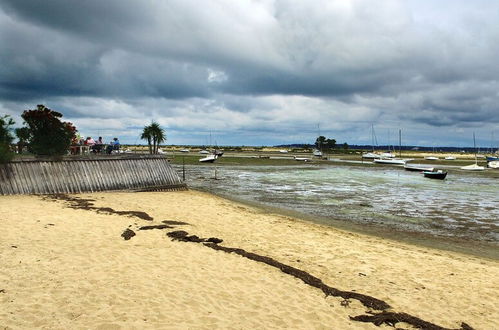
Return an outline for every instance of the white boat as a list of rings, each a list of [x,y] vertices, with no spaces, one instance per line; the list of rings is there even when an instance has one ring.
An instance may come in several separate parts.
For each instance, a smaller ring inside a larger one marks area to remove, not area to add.
[[[213,154],[211,155],[209,155],[203,158],[199,159],[199,162],[207,163],[211,163],[215,162],[218,157],[217,155]]]
[[[406,164],[405,166],[404,164],[404,169],[410,171],[417,171],[421,172],[426,171],[434,171],[434,168],[432,167],[416,164]]]
[[[371,159],[375,159],[380,158],[382,157],[378,154],[370,152],[362,154],[362,158]]]
[[[445,157],[445,160],[456,160],[456,157],[452,156],[449,156]]]
[[[481,171],[485,170],[485,167],[477,165],[477,160],[476,146],[475,137],[475,133],[473,133],[474,146],[475,152],[475,164],[473,164],[461,167],[462,170],[475,171]]]
[[[437,160],[440,158],[433,156],[426,156],[425,159],[428,160]]]
[[[298,157],[294,156],[294,159],[297,161],[302,161],[307,162],[311,160],[310,158],[302,157]]]
[[[488,162],[487,166],[490,168],[498,169],[499,167],[499,161],[491,161],[489,162]]]
[[[381,158],[379,159],[374,159],[374,161],[372,162],[379,164],[400,165],[405,165],[407,161],[408,160],[403,159],[387,158]]]
[[[413,159],[406,159],[387,157],[381,157],[383,158],[376,159],[375,158],[373,162],[377,164],[397,165],[405,165],[407,161],[411,160]],[[400,155],[398,156],[401,156],[401,130],[399,130],[399,151]],[[393,157],[395,156],[390,153]]]
[[[181,149],[180,152],[185,153],[187,153],[191,151],[188,149]]]
[[[461,167],[462,170],[475,171],[481,171],[485,170],[485,167],[477,165],[478,164],[473,164],[469,165]]]
[[[374,127],[372,123],[371,127],[371,131],[372,145],[371,143],[372,148],[372,152],[369,152],[362,154],[362,158],[371,159],[376,159],[381,157],[380,155],[374,152],[374,148],[376,137],[375,139]]]
[[[313,154],[313,156],[318,157],[322,157],[323,155],[322,151],[321,151],[318,149],[314,149]]]
[[[389,152],[384,152],[386,153],[382,153],[380,154],[381,158],[393,158],[396,156],[393,153]]]
[[[200,152],[199,150],[199,154],[209,154],[209,151],[205,150],[201,150]]]
[[[279,150],[279,153],[288,153],[288,151],[286,150]]]

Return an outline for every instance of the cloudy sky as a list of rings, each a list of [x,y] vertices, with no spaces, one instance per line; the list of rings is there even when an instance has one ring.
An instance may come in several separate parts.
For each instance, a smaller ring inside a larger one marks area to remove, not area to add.
[[[473,146],[472,133],[476,132],[478,144],[486,148],[499,142],[499,0],[384,1],[352,0],[281,1],[277,0],[79,0],[0,0],[0,115],[10,114],[21,124],[20,113],[41,103],[63,113],[67,120],[74,122],[82,135],[103,136],[107,139],[117,136],[126,143],[141,143],[138,137],[143,126],[155,120],[167,130],[168,144],[208,144],[210,134],[217,145],[270,145],[305,142],[313,143],[320,127],[321,134],[349,144],[370,144],[372,123],[379,144],[398,144],[398,129],[402,130],[403,144],[434,146]]]

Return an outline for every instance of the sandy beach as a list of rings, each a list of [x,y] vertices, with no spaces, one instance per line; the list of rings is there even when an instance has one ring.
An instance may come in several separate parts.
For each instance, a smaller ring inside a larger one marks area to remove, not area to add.
[[[0,196],[0,209],[2,229],[0,244],[0,329],[42,328],[47,329],[195,329],[219,328],[242,329],[262,328],[269,329],[376,329],[393,327],[356,321],[349,318],[373,312],[381,313],[353,298],[326,296],[323,291],[276,267],[238,254],[215,249],[214,246],[240,249],[258,256],[263,256],[312,276],[331,288],[372,297],[392,306],[385,311],[407,314],[446,328],[460,328],[462,321],[475,329],[499,329],[499,262],[452,252],[430,249],[345,231],[276,214],[197,191],[132,193],[120,192],[85,194],[56,198],[44,196]],[[222,243],[172,241],[167,232],[183,231],[201,238],[220,238]],[[127,229],[136,235],[126,241],[122,235]],[[161,229],[140,230],[140,227],[162,225]],[[398,328],[412,328],[406,323],[396,323]]]

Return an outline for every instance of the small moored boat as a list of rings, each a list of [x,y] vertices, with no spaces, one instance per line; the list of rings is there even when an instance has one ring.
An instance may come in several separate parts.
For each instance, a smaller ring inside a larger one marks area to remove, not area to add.
[[[216,161],[218,157],[216,154],[213,154],[209,155],[203,158],[199,159],[199,162],[206,163],[212,163]]]
[[[487,165],[490,168],[499,169],[499,160],[497,161],[489,161]]]
[[[436,171],[425,171],[423,172],[424,176],[425,177],[433,179],[438,179],[442,180],[446,178],[447,174],[447,172],[446,171],[438,170]]]
[[[413,164],[406,164],[405,166],[404,164],[404,169],[408,171],[416,171],[420,172],[427,171],[433,171],[434,169],[433,167],[423,166],[425,165]]]
[[[380,159],[376,159],[372,162],[379,164],[398,165],[405,165],[405,164],[407,160],[403,159],[382,158],[381,158]]]

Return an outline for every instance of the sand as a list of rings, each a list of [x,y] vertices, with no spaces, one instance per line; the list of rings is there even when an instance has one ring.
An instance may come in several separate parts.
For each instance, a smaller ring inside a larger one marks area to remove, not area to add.
[[[316,276],[329,286],[342,290],[357,292],[383,300],[392,306],[390,311],[407,313],[444,327],[459,328],[462,321],[477,329],[499,329],[499,262],[445,251],[435,250],[336,229],[264,211],[201,192],[188,191],[159,193],[102,193],[71,195],[77,199],[89,198],[95,200],[89,209],[77,209],[75,203],[38,196],[0,196],[0,329],[200,329],[215,328],[246,329],[369,329],[392,328],[349,320],[349,316],[363,315],[370,309],[353,299],[325,296],[323,292],[271,266],[236,255],[214,250],[199,243],[172,241],[165,233],[179,229],[203,238],[214,237],[224,239],[220,246],[238,248],[268,257]],[[141,226],[162,224],[165,219],[189,223],[159,230],[137,230]],[[149,221],[125,213],[117,214],[112,211],[143,211],[155,220]],[[128,228],[137,234],[127,241],[121,235]],[[403,323],[398,323],[398,327],[411,328]]]

